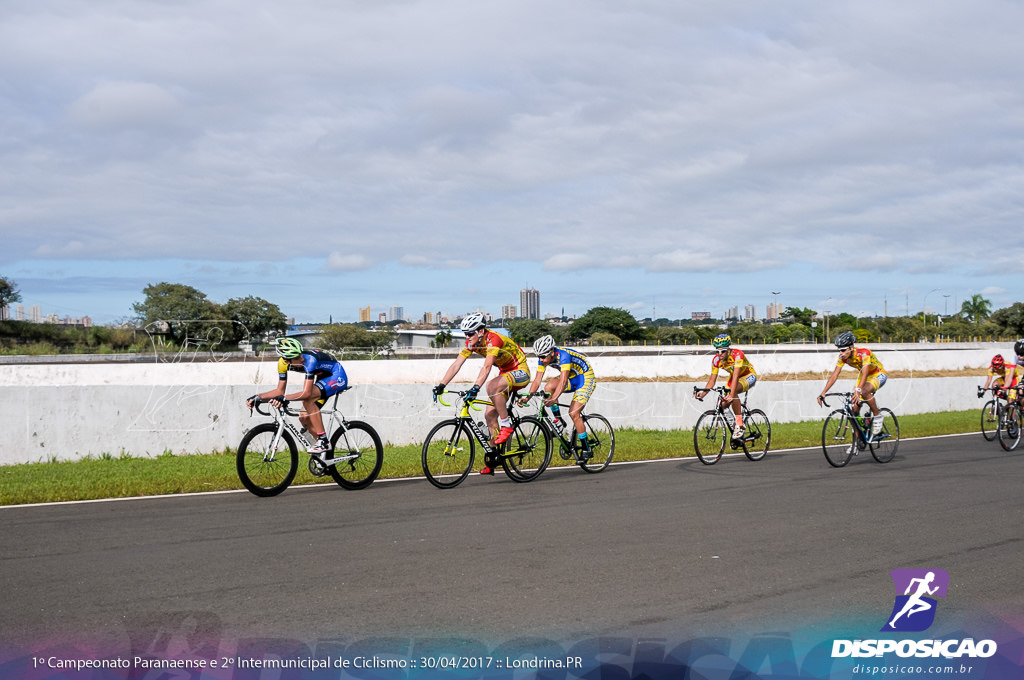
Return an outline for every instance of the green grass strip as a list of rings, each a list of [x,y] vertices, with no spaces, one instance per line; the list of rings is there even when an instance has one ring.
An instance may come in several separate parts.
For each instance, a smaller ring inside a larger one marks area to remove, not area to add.
[[[128,454],[108,455],[71,462],[58,461],[0,466],[0,505],[7,505],[198,492],[242,488],[236,474],[234,450],[219,453],[187,455],[161,455],[154,458],[134,457]],[[616,430],[616,449],[614,462],[660,459],[694,455],[692,430]],[[971,411],[899,416],[902,438],[907,438],[979,431],[980,411]],[[771,450],[820,446],[822,421],[773,425]],[[385,448],[381,479],[422,476],[419,445]],[[299,471],[293,484],[333,483],[330,477],[316,479],[306,469],[308,458],[300,453]],[[567,465],[555,452],[551,466]],[[483,464],[478,451],[478,463]]]

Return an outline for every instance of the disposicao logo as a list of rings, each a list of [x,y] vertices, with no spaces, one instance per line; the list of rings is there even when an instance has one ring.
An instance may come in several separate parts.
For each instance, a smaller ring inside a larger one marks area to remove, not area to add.
[[[937,607],[936,597],[945,598],[949,583],[949,574],[943,569],[894,569],[890,573],[894,583],[896,594],[894,605],[887,624],[880,631],[920,632],[928,629],[934,621]]]
[[[949,583],[949,574],[943,569],[895,569],[890,572],[895,588],[895,601],[891,612],[881,632],[920,632],[928,629],[934,623],[937,607],[936,597],[945,598]],[[991,640],[976,641],[971,638],[949,639],[895,640],[891,639],[833,640],[832,657],[880,657],[893,653],[900,657],[988,658],[997,652],[997,644]]]

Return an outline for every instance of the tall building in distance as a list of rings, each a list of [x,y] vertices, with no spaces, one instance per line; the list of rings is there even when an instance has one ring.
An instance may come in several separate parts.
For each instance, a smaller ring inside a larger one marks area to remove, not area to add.
[[[504,305],[502,308],[502,319],[513,319],[517,318],[517,307],[514,305]]]
[[[400,306],[394,305],[389,308],[388,315],[388,321],[397,321],[404,320],[404,308]]]
[[[744,316],[745,321],[751,321],[755,320],[757,315],[756,306],[752,304],[745,305]]]
[[[423,318],[423,323],[428,324],[434,324],[433,314],[429,311],[424,313]]]
[[[368,306],[364,308],[359,308],[359,322],[371,322],[371,308],[372,307]]]
[[[535,289],[523,289],[520,293],[520,307],[521,317],[527,319],[540,319],[539,299],[540,295],[539,291]]]

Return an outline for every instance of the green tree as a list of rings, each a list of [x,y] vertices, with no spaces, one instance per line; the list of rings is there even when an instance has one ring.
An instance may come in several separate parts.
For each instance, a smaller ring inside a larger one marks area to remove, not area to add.
[[[555,338],[556,343],[561,341],[560,335],[562,335],[561,331],[546,321],[535,319],[520,319],[507,322],[507,329],[511,338],[521,347],[530,347],[537,338],[550,334]]]
[[[601,331],[599,331],[590,336],[589,340],[592,345],[597,346],[615,346],[621,344],[621,339],[614,334]]]
[[[987,320],[991,313],[991,302],[983,297],[981,294],[974,294],[969,300],[965,300],[962,304],[960,314],[975,323]]]
[[[663,345],[676,345],[695,344],[699,341],[699,337],[696,332],[692,327],[663,326],[656,329],[655,341]]]
[[[793,323],[798,323],[806,327],[810,327],[818,312],[809,308],[801,308],[787,307],[782,314],[783,318],[789,320]]]
[[[171,339],[181,345],[190,334],[204,334],[209,330],[211,321],[222,317],[219,306],[207,299],[206,294],[190,286],[163,282],[158,284],[152,284],[143,289],[144,301],[133,303],[133,308],[143,325],[166,322]]]
[[[316,338],[313,344],[318,347],[331,352],[338,352],[353,351],[357,353],[369,354],[373,356],[392,353],[394,342],[397,336],[397,332],[394,327],[384,326],[380,330],[370,331],[356,324],[332,324],[321,328],[321,332]]]
[[[3,308],[22,300],[21,294],[17,287],[16,282],[5,277],[0,277],[0,312],[4,309]],[[1,319],[6,318],[0,313],[0,318]]]
[[[1009,307],[998,310],[991,315],[990,321],[998,326],[1001,334],[1015,336],[1019,338],[1024,336],[1024,303],[1017,302]]]
[[[568,329],[567,336],[572,339],[582,339],[589,338],[597,333],[609,333],[624,341],[629,341],[642,339],[644,335],[644,330],[630,313],[621,309],[605,307],[595,307],[588,311],[574,322]]]
[[[258,297],[249,296],[242,298],[231,298],[222,306],[222,311],[226,319],[233,321],[232,337],[236,340],[242,340],[246,338],[255,339],[262,337],[267,331],[284,331],[286,327],[286,317],[276,305]]]
[[[434,338],[431,342],[431,347],[436,348],[442,348],[447,347],[451,342],[454,337],[450,329],[442,329],[435,334]]]

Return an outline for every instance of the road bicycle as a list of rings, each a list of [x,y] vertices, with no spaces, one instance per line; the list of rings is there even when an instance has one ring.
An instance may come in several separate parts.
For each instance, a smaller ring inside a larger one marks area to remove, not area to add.
[[[574,425],[571,420],[560,422],[544,404],[544,399],[550,396],[550,393],[541,391],[523,395],[523,401],[538,397],[538,409],[535,417],[543,423],[545,431],[552,442],[558,441],[558,453],[563,460],[571,460],[582,469],[590,473],[599,473],[609,466],[614,454],[615,442],[614,430],[608,419],[598,413],[588,413],[582,415],[587,432],[587,440],[592,454],[588,457],[579,447]],[[559,404],[560,409],[568,410],[570,406]]]
[[[894,413],[889,408],[879,408],[879,415],[883,417],[882,430],[876,435],[872,433],[873,415],[869,404],[862,400],[854,410],[852,392],[837,392],[824,394],[823,397],[836,396],[844,398],[844,407],[832,411],[825,420],[822,432],[822,445],[825,456],[830,465],[837,468],[845,466],[852,457],[867,449],[878,463],[886,463],[892,460],[898,448],[900,436],[899,423]],[[828,403],[822,398],[822,404],[828,408]]]
[[[470,412],[493,403],[482,399],[467,399],[468,391],[445,391],[436,398],[445,407],[453,406],[442,399],[444,394],[455,394],[458,398],[456,405],[458,416],[440,422],[431,429],[423,443],[421,459],[425,476],[436,487],[446,489],[455,487],[467,477],[473,466],[477,443],[483,450],[489,466],[495,467],[499,462],[509,478],[517,482],[529,482],[540,476],[550,463],[552,449],[551,442],[539,420],[531,416],[519,416],[510,407],[509,416],[512,421],[513,433],[502,445],[493,445],[487,435],[487,426],[482,422],[476,422]],[[510,406],[514,400],[514,395],[509,400]]]
[[[725,396],[731,391],[726,387],[712,387],[709,391],[718,392],[717,404],[714,409],[710,409],[701,414],[694,429],[694,448],[699,459],[706,465],[713,465],[722,457],[727,443],[733,451],[741,447],[749,460],[756,461],[763,459],[771,445],[771,424],[766,414],[760,409],[748,410],[747,405],[747,392],[743,393],[741,404],[742,423],[744,428],[742,439],[734,439],[735,418],[730,405],[725,404]],[[694,396],[706,389],[694,386]]]
[[[315,478],[330,475],[339,486],[351,490],[361,489],[370,485],[379,475],[383,460],[383,447],[379,436],[372,426],[363,421],[348,421],[337,407],[337,399],[343,391],[334,395],[330,408],[320,408],[331,449],[319,455],[308,452],[316,437],[294,422],[300,414],[283,399],[280,407],[263,410],[263,406],[271,402],[256,400],[253,406],[258,413],[272,417],[273,421],[259,424],[244,435],[239,445],[236,457],[237,473],[244,487],[257,496],[266,497],[278,495],[289,486],[297,473],[300,447],[309,455],[308,469]]]
[[[1006,391],[998,386],[988,387],[978,386],[978,395],[982,397],[985,391],[992,391],[993,397],[983,405],[981,412],[981,431],[985,440],[992,441],[996,439],[1002,420],[1005,416],[1006,402]]]
[[[1005,451],[1013,451],[1019,445],[1024,427],[1024,411],[1018,397],[1008,401],[1003,411],[997,432],[999,443]]]

